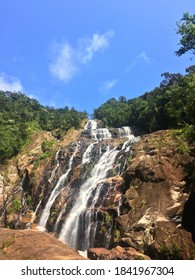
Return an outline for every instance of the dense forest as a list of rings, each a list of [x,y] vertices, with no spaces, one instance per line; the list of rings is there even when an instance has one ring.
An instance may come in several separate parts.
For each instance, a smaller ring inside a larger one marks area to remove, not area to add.
[[[1,162],[12,157],[17,154],[25,143],[32,132],[38,129],[44,129],[42,130],[52,131],[55,137],[59,138],[69,129],[73,127],[77,129],[80,127],[81,121],[87,117],[87,112],[79,112],[73,108],[69,109],[68,107],[57,109],[50,107],[45,107],[39,104],[37,100],[30,98],[23,94],[19,92],[6,92],[0,91],[0,161]]]
[[[140,129],[144,134],[163,129],[180,128],[182,133],[189,141],[193,141],[195,138],[195,64],[186,69],[187,75],[181,75],[180,73],[172,74],[167,72],[162,74],[163,79],[159,86],[150,92],[146,93],[140,97],[128,100],[123,96],[122,96],[117,100],[113,98],[109,100],[104,104],[95,110],[94,111],[94,117],[102,120],[106,126],[120,126],[125,125],[134,126]],[[174,53],[179,57],[187,53],[192,55],[192,61],[195,54],[195,14],[191,15],[188,13],[184,13],[180,21],[176,22],[177,28],[177,34],[181,36],[181,38],[178,44],[181,47]]]
[[[94,110],[93,118],[102,120],[104,126],[113,127],[129,126],[135,127],[142,133],[148,133],[163,129],[180,128],[183,133],[189,141],[195,139],[195,66],[192,66],[187,69],[188,75],[162,73],[163,79],[160,85],[150,92],[148,92],[139,97],[127,100],[123,95],[118,99],[112,98],[98,108]],[[0,91],[0,160],[1,162],[17,154],[25,143],[31,133],[38,129],[52,131],[55,137],[59,138],[69,129],[73,127],[78,129],[83,119],[87,118],[87,112],[79,112],[73,108],[69,109],[68,107],[57,109],[50,107],[45,107],[39,104],[38,100],[32,99],[21,93]]]
[[[166,73],[162,74],[163,79],[159,86],[150,92],[148,92],[137,98],[127,100],[124,96],[119,97],[119,99],[112,98],[98,108],[94,110],[94,114],[93,117],[103,121],[104,125],[114,127],[118,127],[126,125],[133,126],[140,129],[144,133],[148,133],[163,129],[178,128],[184,129],[186,134],[189,139],[195,138],[195,66],[192,66],[187,69],[188,74],[184,76],[178,73],[174,74]]]

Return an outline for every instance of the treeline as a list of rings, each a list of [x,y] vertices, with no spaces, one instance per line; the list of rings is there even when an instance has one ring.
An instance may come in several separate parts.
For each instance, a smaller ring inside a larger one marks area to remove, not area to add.
[[[189,140],[195,140],[195,66],[192,66],[185,70],[189,73],[186,75],[166,73],[162,74],[163,80],[160,85],[150,92],[146,93],[140,97],[127,100],[123,95],[117,100],[114,98],[110,99],[94,111],[93,117],[102,120],[105,126],[113,127],[130,126],[136,127],[144,133],[148,133],[163,129],[178,128],[183,128]]]
[[[73,108],[70,109],[67,107],[59,109],[56,109],[52,107],[47,107],[40,105],[38,101],[34,99],[32,99],[21,93],[11,92],[6,92],[0,91],[0,162],[2,162],[7,159],[8,159],[17,154],[25,143],[32,131],[39,129],[48,130],[53,132],[58,139],[64,134],[64,132],[73,127],[77,129],[80,125],[83,119],[87,118],[87,112],[79,112]]]

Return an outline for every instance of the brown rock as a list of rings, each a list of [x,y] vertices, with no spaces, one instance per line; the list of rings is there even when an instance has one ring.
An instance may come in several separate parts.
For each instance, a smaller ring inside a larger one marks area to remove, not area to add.
[[[185,157],[177,152],[178,142],[174,138],[169,131],[159,131],[148,135],[134,145],[133,155],[128,164],[125,175],[125,182],[127,189],[125,196],[130,208],[128,213],[120,216],[116,219],[122,230],[123,236],[123,240],[138,250],[144,252],[154,258],[166,258],[165,250],[168,258],[190,259],[195,257],[193,252],[195,248],[190,235],[181,225],[182,216],[184,205],[189,195],[183,191],[185,183],[183,178],[185,177],[181,164]]]
[[[133,248],[129,247],[124,247],[118,246],[111,249],[110,250],[103,248],[92,248],[88,250],[88,258],[94,260],[140,260],[140,259],[144,260],[148,260],[151,259],[147,256],[141,253],[140,253]]]
[[[28,260],[26,259],[33,260],[84,260],[85,258],[78,254],[75,250],[70,248],[65,244],[57,239],[53,236],[47,233],[34,230],[12,230],[1,228],[0,231],[0,259],[3,260]]]

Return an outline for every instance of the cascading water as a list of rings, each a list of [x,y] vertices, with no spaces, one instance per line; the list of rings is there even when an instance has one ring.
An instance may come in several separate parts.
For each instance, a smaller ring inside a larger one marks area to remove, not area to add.
[[[93,142],[95,143],[91,143],[88,147],[83,155],[82,160],[82,164],[86,164],[86,163],[90,162],[91,156],[91,155],[93,148],[97,142]]]
[[[109,147],[108,145],[107,151],[103,154],[98,162],[94,167],[91,173],[91,177],[80,187],[80,190],[76,201],[64,223],[59,237],[62,241],[63,240],[71,246],[77,248],[85,249],[89,247],[89,245],[93,245],[92,242],[94,241],[95,233],[92,227],[92,217],[93,213],[92,211],[95,207],[98,201],[102,185],[101,180],[105,179],[108,171],[112,168],[115,159],[119,151],[118,152],[115,148],[110,151]],[[81,233],[80,230],[80,223],[82,220],[82,229],[83,233],[82,244],[77,244],[80,242],[79,238]],[[89,200],[93,197],[92,201]]]
[[[57,164],[56,165],[56,166],[52,172],[50,177],[48,181],[50,184],[53,180],[57,169],[58,169],[59,165],[59,155],[60,151],[59,149],[56,153],[55,160]]]
[[[129,154],[130,144],[138,140],[132,134],[129,127],[123,127],[119,129],[115,129],[114,136],[108,129],[98,128],[97,121],[91,120],[84,126],[85,135],[87,134],[91,139],[81,138],[81,140],[76,146],[75,150],[69,160],[68,168],[65,173],[60,176],[49,197],[42,212],[39,224],[39,228],[43,230],[47,229],[47,223],[51,214],[51,209],[55,204],[57,198],[61,197],[61,205],[56,212],[56,217],[54,221],[53,230],[58,236],[60,240],[64,241],[70,246],[83,251],[91,247],[96,246],[99,233],[104,231],[104,239],[98,241],[101,246],[109,247],[110,237],[112,229],[112,222],[106,220],[104,210],[110,198],[110,194],[113,190],[113,179],[121,174],[124,168],[127,156]],[[116,215],[120,215],[120,209],[122,202],[122,194],[120,193],[116,201],[114,201]],[[50,183],[54,179],[57,170],[61,164],[58,159],[58,154],[56,154],[56,165],[50,177]],[[127,141],[120,145],[114,143],[114,139],[127,137]],[[70,173],[76,174],[79,172],[75,179],[70,177]],[[67,196],[64,200],[64,193],[65,189]]]
[[[59,194],[63,189],[64,186],[67,182],[68,176],[72,168],[72,165],[74,157],[78,150],[79,144],[78,146],[78,142],[75,151],[71,157],[70,158],[68,166],[68,169],[65,174],[62,175],[59,179],[55,187],[52,192],[46,205],[43,211],[40,219],[39,226],[38,228],[41,230],[45,230],[45,228],[48,218],[50,214],[50,210],[55,200]]]

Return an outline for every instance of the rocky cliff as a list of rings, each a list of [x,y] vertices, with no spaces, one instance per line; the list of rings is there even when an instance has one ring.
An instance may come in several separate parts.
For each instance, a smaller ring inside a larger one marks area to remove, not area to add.
[[[189,187],[186,181],[186,175],[183,168],[187,166],[192,159],[190,156],[187,144],[182,143],[182,148],[180,141],[172,131],[160,131],[148,135],[142,138],[142,140],[136,143],[133,148],[133,154],[128,163],[125,173],[125,184],[127,189],[124,195],[127,202],[130,208],[128,212],[117,217],[117,222],[119,223],[122,234],[121,241],[143,252],[153,258],[162,259],[166,258],[175,259],[194,259],[194,245],[190,233],[185,230],[182,226],[182,216],[185,204],[189,197]],[[190,219],[194,219],[192,212]]]
[[[88,256],[92,259],[142,259],[146,258],[159,259],[194,259],[195,247],[190,232],[194,232],[194,225],[192,221],[194,216],[192,191],[193,187],[192,173],[186,172],[188,166],[193,166],[194,158],[191,148],[172,131],[161,131],[143,136],[133,144],[125,130],[113,130],[109,131],[102,129],[97,131],[93,128],[90,135],[83,131],[70,131],[65,137],[63,141],[56,141],[52,135],[47,133],[38,134],[24,152],[6,166],[1,167],[0,185],[1,207],[0,215],[1,219],[1,226],[16,229],[23,229],[40,224],[42,216],[46,222],[42,224],[45,230],[55,233],[56,238],[60,237],[61,229],[71,227],[70,218],[71,209],[75,209],[82,204],[76,204],[76,199],[81,191],[92,188],[87,200],[86,208],[81,209],[77,222],[79,227],[83,225],[87,227],[79,230],[80,234],[73,239],[76,249],[88,249]],[[89,242],[83,241],[82,231],[86,232],[91,223],[92,227],[87,239],[96,239]],[[47,154],[42,144],[46,140],[52,143],[52,147]],[[101,186],[98,190],[94,184],[95,177],[99,180],[96,186]],[[99,175],[100,170],[107,173],[103,177]],[[107,165],[105,161],[113,161],[111,166]],[[98,164],[100,161],[105,170],[102,170]],[[24,255],[14,257],[13,252],[13,259],[22,257]],[[68,220],[65,228],[63,222]],[[35,258],[42,258],[38,254]],[[101,142],[97,137],[102,137]],[[61,236],[65,235],[66,230]]]

